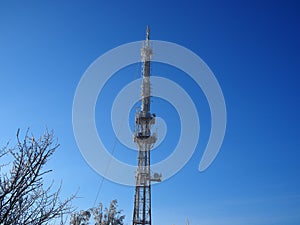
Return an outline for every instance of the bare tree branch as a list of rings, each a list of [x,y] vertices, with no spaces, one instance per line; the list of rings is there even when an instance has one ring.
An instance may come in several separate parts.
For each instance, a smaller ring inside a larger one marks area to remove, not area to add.
[[[123,220],[125,219],[125,215],[122,215],[123,210],[118,210],[118,205],[117,200],[113,200],[110,204],[109,208],[107,208],[103,209],[103,206],[101,202],[98,207],[94,207],[87,210],[81,210],[80,212],[76,212],[72,214],[71,213],[70,224],[73,225],[84,225],[93,224],[89,221],[92,217],[90,216],[93,215],[93,219],[92,219],[95,225],[122,225],[124,224]]]
[[[43,168],[52,155],[59,146],[54,140],[54,133],[46,131],[41,137],[36,140],[33,136],[29,137],[29,129],[28,129],[23,140],[20,139],[20,129],[17,133],[17,147],[0,152],[0,158],[2,158],[8,154],[13,158],[11,169],[8,174],[0,174],[0,224],[3,225],[15,224],[34,225],[40,225],[48,223],[55,218],[59,218],[63,215],[71,212],[70,202],[75,197],[73,196],[60,202],[59,196],[61,185],[56,191],[52,191],[52,183],[49,187],[45,188],[43,184],[43,176],[52,170],[43,170]]]

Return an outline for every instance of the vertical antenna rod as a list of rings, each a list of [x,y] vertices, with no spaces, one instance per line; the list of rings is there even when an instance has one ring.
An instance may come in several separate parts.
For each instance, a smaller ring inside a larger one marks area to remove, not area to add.
[[[155,181],[157,182],[161,181],[161,174],[155,173],[152,177],[150,166],[150,151],[156,141],[156,134],[151,132],[151,127],[155,122],[155,114],[150,114],[150,99],[151,95],[150,90],[150,62],[152,54],[152,49],[150,45],[150,31],[149,26],[147,26],[146,33],[146,39],[141,50],[141,56],[143,64],[142,73],[142,85],[141,89],[142,101],[141,110],[136,113],[136,119],[135,130],[133,138],[138,148],[138,167],[136,173],[136,183],[134,201],[133,221],[133,225],[151,225],[151,181]]]
[[[152,49],[150,46],[150,39],[149,41],[150,35],[150,30],[149,26],[147,26],[146,33],[146,40],[145,40],[143,48],[141,50],[141,54],[143,65],[143,74],[142,93],[142,111],[146,113],[148,112],[149,114],[150,110],[150,62],[152,54]]]

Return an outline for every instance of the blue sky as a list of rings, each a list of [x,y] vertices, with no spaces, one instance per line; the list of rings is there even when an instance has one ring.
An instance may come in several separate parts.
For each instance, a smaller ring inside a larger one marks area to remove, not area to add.
[[[0,143],[3,147],[10,139],[13,143],[17,128],[25,130],[29,127],[37,137],[45,128],[54,129],[61,146],[48,164],[54,171],[47,179],[63,183],[62,195],[67,196],[79,190],[74,206],[85,209],[94,205],[95,199],[107,205],[111,199],[117,198],[127,217],[125,222],[131,225],[134,189],[104,180],[97,199],[96,198],[102,178],[87,165],[77,147],[72,128],[72,106],[75,90],[84,72],[95,59],[109,50],[122,44],[144,39],[146,24],[151,25],[151,38],[177,43],[190,49],[203,59],[215,74],[224,94],[227,110],[227,130],[221,150],[213,164],[201,174],[197,169],[207,141],[210,127],[209,109],[202,92],[188,77],[174,69],[154,63],[153,71],[162,74],[183,86],[192,96],[201,117],[201,132],[198,146],[192,158],[182,170],[168,180],[152,187],[152,207],[153,224],[184,224],[187,216],[191,224],[202,225],[235,225],[239,224],[264,225],[291,225],[300,223],[300,152],[299,61],[300,57],[299,12],[300,8],[297,1],[134,1],[127,2],[112,1],[0,1]],[[112,77],[98,100],[96,111],[96,119],[100,134],[104,130],[106,135],[103,141],[108,147],[113,145],[115,138],[105,116],[109,116],[110,98],[127,82],[135,78],[138,65]],[[154,160],[159,160],[167,156],[178,137],[177,116],[171,106],[158,99],[153,99],[153,111],[165,118],[174,128],[167,134],[166,141],[153,154]],[[117,157],[134,163],[136,156],[118,143],[115,152]]]

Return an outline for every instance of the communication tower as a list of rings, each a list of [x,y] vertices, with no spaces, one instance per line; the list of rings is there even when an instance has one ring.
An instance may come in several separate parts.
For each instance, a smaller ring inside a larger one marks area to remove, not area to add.
[[[151,132],[151,127],[155,122],[155,114],[150,112],[150,99],[151,95],[150,84],[150,64],[152,53],[152,49],[150,45],[150,31],[149,26],[147,26],[146,33],[146,39],[141,49],[141,57],[143,65],[142,68],[142,79],[141,94],[142,98],[141,105],[141,109],[136,113],[135,124],[135,129],[133,137],[138,149],[138,167],[136,173],[136,181],[134,201],[133,221],[133,225],[151,225],[151,181],[160,182],[161,180],[161,174],[156,173],[152,174],[150,166],[150,151],[156,141],[156,134]]]

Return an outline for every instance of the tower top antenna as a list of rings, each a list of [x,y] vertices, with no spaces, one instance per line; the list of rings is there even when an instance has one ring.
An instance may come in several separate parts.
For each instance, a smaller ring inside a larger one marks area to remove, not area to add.
[[[147,25],[146,30],[146,39],[147,41],[150,40],[150,29],[149,25]]]

